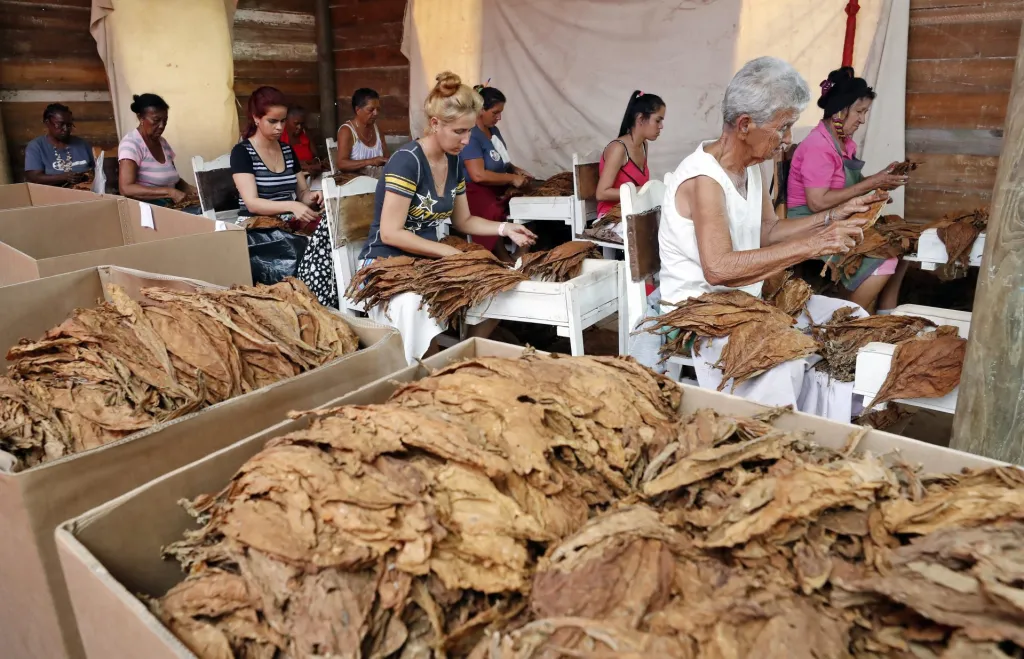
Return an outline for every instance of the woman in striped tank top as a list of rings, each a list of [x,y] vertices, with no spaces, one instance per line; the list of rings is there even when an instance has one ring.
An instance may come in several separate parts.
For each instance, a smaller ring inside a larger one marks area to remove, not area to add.
[[[337,134],[338,154],[335,160],[335,166],[338,172],[355,172],[379,178],[380,170],[388,160],[389,154],[376,123],[381,108],[378,91],[367,88],[360,88],[353,93],[352,104],[354,115],[352,119],[341,126]]]
[[[139,125],[122,139],[118,147],[119,170],[118,182],[120,195],[155,204],[167,206],[180,203],[189,195],[196,196],[196,189],[181,179],[174,164],[175,152],[162,136],[168,121],[169,105],[157,94],[146,93],[133,96],[134,101],[130,107],[139,119]],[[199,206],[185,210],[198,213]]]
[[[620,205],[620,186],[631,181],[639,189],[650,180],[647,145],[648,141],[655,141],[660,135],[665,117],[666,105],[660,97],[637,90],[631,96],[621,123],[618,137],[606,146],[599,163],[599,179],[596,191],[598,203],[597,214],[599,220]]]

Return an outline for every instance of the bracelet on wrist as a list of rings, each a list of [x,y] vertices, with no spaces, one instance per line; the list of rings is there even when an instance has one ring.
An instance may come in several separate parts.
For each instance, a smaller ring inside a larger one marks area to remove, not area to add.
[[[501,222],[500,224],[499,222],[498,232],[498,236],[500,236],[504,237],[505,233],[505,227],[507,223],[503,222]]]

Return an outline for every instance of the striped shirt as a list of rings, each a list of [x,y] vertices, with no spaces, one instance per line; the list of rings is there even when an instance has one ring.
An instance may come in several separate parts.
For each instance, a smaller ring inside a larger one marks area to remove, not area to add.
[[[380,221],[385,194],[391,192],[410,199],[410,204],[405,221],[405,228],[428,240],[437,240],[437,226],[452,217],[456,198],[465,194],[466,189],[462,163],[459,156],[447,154],[448,170],[442,193],[438,194],[429,164],[420,144],[414,141],[407,144],[393,154],[384,168],[382,179],[378,181],[375,198],[375,217],[371,226],[367,245],[360,254],[361,258],[374,258],[401,255],[403,251],[383,243],[380,236]]]
[[[295,201],[297,197],[298,175],[300,165],[291,146],[284,144],[280,145],[285,165],[282,172],[274,172],[268,168],[250,141],[247,138],[233,147],[230,156],[232,174],[254,174],[259,198],[270,201]],[[239,195],[239,216],[248,216],[252,214],[246,207],[243,199]]]
[[[164,157],[163,163],[156,160],[137,128],[124,137],[119,144],[118,153],[118,161],[129,160],[135,162],[138,168],[136,180],[138,184],[148,187],[175,187],[180,179],[174,164],[175,153],[163,136],[159,138]]]

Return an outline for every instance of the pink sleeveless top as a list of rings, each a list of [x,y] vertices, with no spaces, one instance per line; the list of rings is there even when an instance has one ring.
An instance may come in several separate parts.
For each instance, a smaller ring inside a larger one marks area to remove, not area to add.
[[[650,180],[649,166],[646,162],[642,171],[629,156],[627,148],[627,161],[617,173],[614,182],[614,186],[617,191],[624,183],[633,182],[638,189]],[[597,216],[600,218],[613,208],[619,205],[618,201],[598,201]],[[605,164],[603,153],[599,163],[599,174],[603,172]],[[621,144],[626,147],[625,143],[618,139],[613,141]],[[646,145],[644,145],[645,155],[646,157]]]

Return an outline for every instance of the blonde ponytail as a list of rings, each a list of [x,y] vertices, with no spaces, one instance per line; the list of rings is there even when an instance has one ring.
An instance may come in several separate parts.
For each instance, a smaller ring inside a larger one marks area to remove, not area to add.
[[[425,114],[428,119],[435,118],[446,123],[451,122],[467,114],[478,115],[483,106],[482,96],[467,85],[463,84],[459,76],[449,71],[445,71],[436,76],[436,85],[428,95],[424,105]]]

